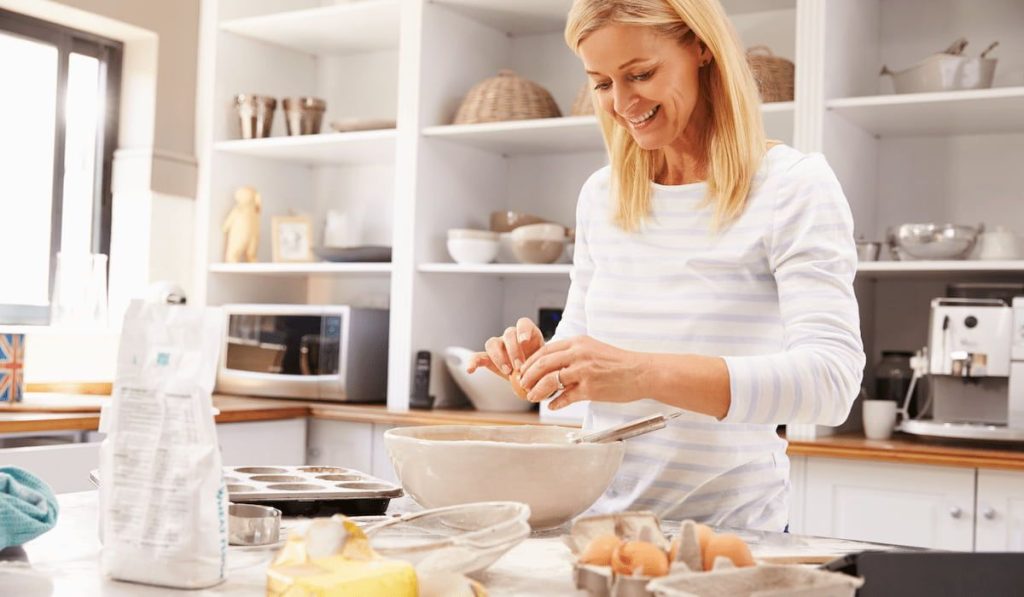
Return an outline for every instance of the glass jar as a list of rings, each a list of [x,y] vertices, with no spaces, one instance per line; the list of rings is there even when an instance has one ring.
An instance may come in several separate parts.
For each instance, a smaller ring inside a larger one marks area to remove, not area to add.
[[[882,357],[875,368],[875,398],[882,400],[892,400],[901,405],[905,397],[913,375],[913,371],[910,365],[910,358],[914,356],[912,352],[904,351],[886,350],[881,353]]]

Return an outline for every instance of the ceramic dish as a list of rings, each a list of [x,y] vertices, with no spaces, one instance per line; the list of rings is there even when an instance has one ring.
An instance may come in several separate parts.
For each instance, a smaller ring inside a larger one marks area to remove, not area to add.
[[[545,529],[559,526],[590,507],[610,484],[622,461],[625,448],[624,442],[600,444],[571,444],[579,430],[555,426],[476,426],[442,425],[398,428],[385,431],[384,442],[404,489],[424,508],[433,508],[484,501],[514,501],[526,503],[531,509],[530,524],[534,529]]]
[[[384,119],[345,119],[330,121],[330,127],[337,132],[349,132],[369,130],[392,129],[396,127],[396,121]]]
[[[447,347],[444,353],[446,366],[459,387],[467,396],[472,405],[479,411],[492,412],[524,412],[531,409],[533,404],[516,396],[509,381],[494,374],[490,371],[482,369],[470,374],[465,371],[470,358],[475,351],[461,347]]]
[[[365,246],[343,247],[320,247],[315,249],[317,256],[326,261],[333,262],[390,262],[392,258],[392,249],[388,246],[367,245]]]

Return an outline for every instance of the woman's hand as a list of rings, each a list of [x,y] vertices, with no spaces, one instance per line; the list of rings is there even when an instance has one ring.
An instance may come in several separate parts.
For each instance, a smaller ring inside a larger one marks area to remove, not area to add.
[[[515,371],[521,371],[526,360],[540,349],[544,344],[542,333],[534,322],[527,318],[520,318],[517,322],[515,327],[507,327],[502,336],[489,338],[485,343],[485,351],[474,354],[470,359],[467,368],[467,373],[473,373],[480,367],[485,367],[498,375],[507,379]]]
[[[531,355],[523,366],[520,380],[522,385],[528,392],[527,399],[533,402],[544,400],[560,389],[559,380],[564,390],[549,406],[555,410],[580,400],[593,400],[609,402],[630,402],[644,397],[643,384],[651,355],[621,349],[586,336],[579,336],[545,345]]]

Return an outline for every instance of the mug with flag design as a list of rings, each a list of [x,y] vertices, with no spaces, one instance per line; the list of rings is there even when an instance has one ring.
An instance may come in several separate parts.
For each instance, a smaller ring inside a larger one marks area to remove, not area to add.
[[[23,374],[24,362],[24,343],[25,339],[23,334],[1,333],[0,338],[0,403],[8,402],[13,403],[22,401],[24,392],[24,378]]]

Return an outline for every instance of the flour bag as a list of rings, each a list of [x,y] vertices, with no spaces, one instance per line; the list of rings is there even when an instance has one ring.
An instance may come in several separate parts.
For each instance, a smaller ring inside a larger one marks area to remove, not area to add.
[[[126,313],[121,338],[112,402],[104,411],[102,425],[108,434],[100,448],[100,494],[102,550],[101,563],[103,573],[115,579],[179,588],[203,588],[224,581],[227,540],[227,498],[213,414],[212,395],[223,330],[223,315],[215,308],[134,302]]]

